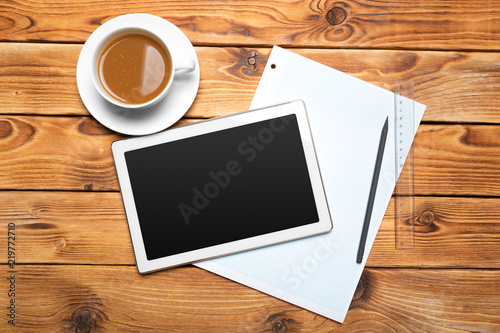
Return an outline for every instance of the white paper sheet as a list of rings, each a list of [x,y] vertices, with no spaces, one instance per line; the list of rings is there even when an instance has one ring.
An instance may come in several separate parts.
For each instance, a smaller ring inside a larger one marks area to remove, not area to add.
[[[300,98],[305,102],[334,227],[330,233],[197,263],[198,266],[289,302],[339,322],[343,322],[365,264],[393,192],[395,184],[394,148],[394,94],[388,91],[276,46],[272,51],[250,108],[253,109]],[[381,131],[387,116],[389,117],[389,131],[365,251],[363,264],[357,264],[356,259]],[[417,129],[425,110],[424,105],[415,102],[415,129]],[[409,142],[405,154],[411,147]]]

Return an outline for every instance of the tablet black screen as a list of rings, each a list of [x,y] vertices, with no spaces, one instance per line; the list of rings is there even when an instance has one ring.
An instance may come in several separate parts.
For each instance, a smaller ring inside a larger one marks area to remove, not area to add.
[[[237,240],[313,223],[319,220],[296,117],[291,115],[258,122],[176,141],[126,152],[125,156],[147,257],[149,260]]]

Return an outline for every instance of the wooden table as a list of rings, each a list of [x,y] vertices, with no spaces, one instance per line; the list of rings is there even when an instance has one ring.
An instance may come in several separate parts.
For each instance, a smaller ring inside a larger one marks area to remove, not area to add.
[[[347,1],[169,1],[58,1],[0,0],[0,218],[1,228],[0,331],[81,332],[160,332],[350,332],[361,330],[384,332],[426,331],[451,332],[463,331],[500,332],[500,2],[495,0]],[[395,250],[393,202],[389,207],[343,325],[190,265],[142,276],[137,272],[110,148],[111,142],[124,136],[108,130],[91,117],[81,101],[76,84],[76,62],[83,43],[98,26],[116,16],[140,11],[164,17],[179,27],[191,39],[200,60],[201,78],[199,94],[180,124],[247,110],[273,45],[277,45],[392,91],[396,80],[415,80],[416,100],[428,106],[415,141],[417,211],[416,246],[411,250]]]

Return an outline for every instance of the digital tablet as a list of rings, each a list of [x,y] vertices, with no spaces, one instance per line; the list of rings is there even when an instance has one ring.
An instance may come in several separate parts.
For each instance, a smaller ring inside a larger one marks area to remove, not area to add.
[[[333,228],[323,187],[305,107],[301,100],[204,121],[171,129],[157,134],[120,140],[111,143],[113,154],[139,273],[144,273],[327,232]]]

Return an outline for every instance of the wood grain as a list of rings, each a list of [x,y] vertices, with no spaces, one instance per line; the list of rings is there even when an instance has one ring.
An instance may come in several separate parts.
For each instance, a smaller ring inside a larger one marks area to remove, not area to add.
[[[124,137],[104,128],[90,117],[0,116],[0,189],[37,190],[76,190],[115,191],[119,189],[110,147],[112,141]],[[500,132],[497,125],[425,125],[420,126],[415,142],[415,163],[416,195],[449,195],[464,196],[471,195],[500,196]],[[192,122],[197,120],[182,120],[180,124]]]
[[[109,130],[90,117],[29,117],[23,116],[15,117],[0,117],[0,180],[2,189],[41,189],[91,191],[115,191],[119,189],[116,176],[114,163],[111,152],[111,142],[126,137]],[[197,120],[182,120],[173,126],[195,122]]]
[[[365,0],[344,2],[334,1],[302,0],[291,2],[285,0],[265,1],[228,1],[217,3],[210,1],[161,2],[127,1],[126,5],[111,1],[98,3],[99,10],[95,11],[96,3],[88,0],[69,0],[61,4],[53,1],[37,2],[22,0],[14,2],[2,0],[0,16],[0,40],[17,41],[44,41],[83,42],[98,26],[112,18],[127,13],[150,13],[167,19],[180,28],[195,45],[280,45],[298,47],[312,46],[326,48],[390,48],[476,50],[500,50],[499,27],[500,12],[490,0],[458,0],[451,3],[445,0],[395,1],[376,2]]]
[[[470,126],[458,125],[454,126],[440,125],[425,125],[420,127],[415,140],[415,192],[427,195],[439,195],[443,194],[461,196],[471,195],[476,196],[498,196],[498,184],[500,184],[500,131],[498,126]]]
[[[0,43],[2,56],[0,58],[0,103],[2,107],[0,112],[14,114],[57,114],[61,115],[74,114],[88,114],[80,98],[76,82],[76,66],[81,46],[65,44],[48,44]]]
[[[120,193],[79,192],[45,192],[5,191],[0,193],[0,219],[2,227],[6,230],[8,222],[16,224],[18,262],[25,264],[33,263],[68,264],[135,265],[129,233]],[[396,250],[394,236],[394,206],[391,200],[367,264],[368,267],[387,267],[500,268],[500,215],[500,199],[468,198],[417,197],[416,202],[417,224],[415,230],[416,248],[409,250]],[[0,247],[6,244],[6,239],[0,237]]]
[[[122,137],[103,127],[91,118],[85,117],[74,118],[56,117],[7,117],[0,122],[2,146],[0,168],[2,188],[20,188],[74,190],[83,190],[91,188],[97,190],[117,190],[117,184],[113,161],[110,150],[111,142]]]
[[[498,198],[422,197],[415,197],[415,245],[414,249],[395,250],[394,199],[390,202],[367,263],[367,267],[439,267],[448,268],[452,267],[491,268],[499,268],[500,264],[498,257],[500,250],[500,202]]]
[[[398,0],[376,1],[367,0],[175,1],[106,1],[68,0],[62,1],[0,0],[0,231],[15,223],[15,270],[12,274],[5,260],[0,262],[2,286],[0,332],[321,332],[500,332],[500,126],[500,6],[492,0]],[[417,101],[428,106],[415,141],[416,187],[415,249],[396,250],[394,244],[394,201],[390,203],[343,325],[303,309],[190,265],[141,276],[137,270],[110,148],[111,141],[125,137],[103,127],[91,117],[81,101],[76,84],[76,65],[82,45],[96,28],[118,15],[137,12],[151,13],[167,19],[180,28],[193,43],[200,62],[201,75],[200,88],[193,105],[176,126],[247,110],[257,87],[273,45],[288,47],[294,52],[391,91],[396,80],[414,80]],[[10,276],[15,274],[16,329],[7,324]],[[0,238],[0,248],[7,249],[7,234]]]
[[[292,51],[393,92],[395,80],[415,80],[415,99],[428,106],[423,121],[482,123],[500,123],[500,53],[456,52],[421,52],[411,51],[294,49]],[[81,45],[50,44],[2,43],[2,56],[0,60],[0,101],[2,114],[77,115],[89,115],[81,101],[76,84],[76,65]],[[245,48],[197,47],[196,51],[200,62],[201,78],[199,91],[194,103],[186,116],[192,118],[209,118],[243,111],[248,109],[267,61],[271,49],[261,48],[255,49]]]
[[[76,192],[63,192],[57,191],[49,192],[2,191],[0,195],[0,219],[2,226],[6,230],[8,223],[16,223],[16,231],[17,263],[82,264],[135,265],[135,261],[122,199],[120,193]],[[5,237],[0,239],[0,244],[5,245],[7,241]]]
[[[144,276],[139,275],[133,267],[107,266],[58,266],[19,265],[17,275],[16,298],[17,308],[16,329],[34,332],[79,332],[83,331],[158,332],[289,332],[302,331],[329,332],[336,328],[343,333],[368,329],[372,332],[425,332],[432,331],[449,332],[470,331],[493,332],[500,330],[499,306],[500,276],[493,270],[450,270],[368,269],[364,272],[344,324],[340,325],[315,314],[202,270],[194,267],[181,267]],[[1,299],[5,303],[6,293],[1,293]],[[6,326],[4,319],[0,325]]]

